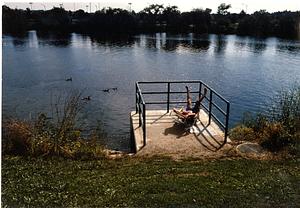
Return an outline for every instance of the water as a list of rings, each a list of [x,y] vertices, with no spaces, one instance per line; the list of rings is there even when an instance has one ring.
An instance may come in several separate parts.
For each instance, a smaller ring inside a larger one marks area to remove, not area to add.
[[[73,33],[65,35],[45,34],[38,34],[34,31],[30,31],[26,37],[3,36],[3,117],[13,116],[24,119],[29,119],[36,116],[38,112],[47,112],[51,115],[50,102],[56,97],[75,89],[82,91],[84,96],[90,95],[92,99],[85,107],[81,120],[85,127],[91,129],[102,126],[107,136],[104,142],[112,149],[126,150],[130,149],[129,134],[129,112],[135,109],[135,81],[182,80],[201,80],[207,83],[231,102],[230,127],[240,121],[244,112],[264,112],[270,100],[278,90],[289,88],[300,80],[300,41],[274,38],[259,39],[232,35],[221,36],[188,34],[184,35],[171,35],[164,33],[159,33],[151,35],[139,35],[131,37],[91,37]],[[116,87],[119,89],[106,94],[102,89]],[[64,81],[72,76],[72,82]]]

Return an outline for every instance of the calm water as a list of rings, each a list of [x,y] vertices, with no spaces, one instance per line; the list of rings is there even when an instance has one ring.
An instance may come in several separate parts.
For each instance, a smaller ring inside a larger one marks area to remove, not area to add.
[[[276,38],[258,39],[247,37],[240,37],[233,35],[224,36],[210,35],[201,36],[192,34],[182,35],[171,35],[163,33],[148,35],[140,35],[128,38],[99,37],[95,38],[74,33],[62,36],[54,35],[40,35],[31,30],[26,37],[19,38],[8,36],[3,36],[3,117],[14,116],[25,119],[29,119],[36,116],[38,112],[50,112],[51,99],[75,89],[82,90],[85,97],[90,95],[92,99],[86,106],[81,119],[86,130],[102,126],[107,136],[105,142],[110,148],[128,150],[130,145],[129,139],[129,113],[135,106],[134,85],[136,81],[180,80],[202,80],[207,83],[231,102],[231,112],[230,125],[232,126],[241,119],[243,112],[264,112],[270,100],[278,90],[288,88],[300,80],[300,41],[284,40]],[[118,90],[107,93],[101,90],[117,86]],[[72,82],[64,81],[71,76]]]

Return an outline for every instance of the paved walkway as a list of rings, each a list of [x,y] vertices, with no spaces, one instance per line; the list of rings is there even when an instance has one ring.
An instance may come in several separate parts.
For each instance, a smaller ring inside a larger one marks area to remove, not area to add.
[[[224,132],[213,122],[207,127],[208,119],[207,115],[202,109],[200,112],[200,120],[193,128],[191,133],[185,129],[182,124],[176,124],[177,116],[173,113],[168,113],[164,110],[148,110],[146,113],[146,120],[147,142],[146,146],[143,146],[142,127],[138,127],[139,121],[138,115],[131,111],[131,117],[134,133],[135,143],[136,141],[137,156],[148,156],[159,155],[170,156],[174,158],[178,158],[197,157],[223,155],[232,147],[228,143],[223,146],[224,140]]]

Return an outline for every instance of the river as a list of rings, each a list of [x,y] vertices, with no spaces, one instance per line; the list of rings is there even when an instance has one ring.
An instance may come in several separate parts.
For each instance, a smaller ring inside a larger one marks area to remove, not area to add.
[[[84,96],[91,96],[91,100],[86,104],[80,119],[86,130],[101,127],[105,136],[104,142],[109,148],[127,151],[130,149],[129,132],[129,112],[135,109],[135,81],[183,80],[201,80],[211,86],[231,103],[230,126],[234,125],[241,120],[244,112],[265,112],[275,94],[280,90],[290,88],[300,81],[300,41],[275,38],[266,38],[242,37],[234,35],[206,35],[186,34],[178,35],[162,33],[137,35],[128,37],[112,36],[99,36],[94,37],[73,33],[61,35],[55,34],[39,34],[35,31],[29,31],[25,37],[16,37],[3,35],[2,66],[3,89],[2,98],[2,108],[3,118],[10,117],[15,117],[23,119],[32,119],[40,112],[47,112],[51,116],[51,105],[54,99],[73,90],[80,90]],[[108,88],[118,88],[107,93],[102,90]],[[71,77],[73,81],[65,81]]]

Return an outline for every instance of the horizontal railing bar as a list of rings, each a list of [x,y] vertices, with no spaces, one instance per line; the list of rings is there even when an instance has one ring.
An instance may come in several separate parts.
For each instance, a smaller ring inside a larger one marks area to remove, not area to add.
[[[216,103],[212,102],[213,106],[214,106],[225,116],[227,115]],[[152,102],[147,102],[144,104],[167,104],[167,102],[154,101]],[[167,94],[167,92],[143,92],[143,94]],[[173,104],[177,104],[173,102],[182,103],[186,103],[186,101],[182,101],[176,102],[178,101],[173,101],[168,103]],[[185,92],[170,92],[170,94],[183,93],[187,93]],[[204,98],[208,101],[210,100],[205,96]],[[199,93],[199,91],[197,92],[189,92],[192,93]],[[195,103],[194,101],[193,103]]]
[[[143,92],[143,94],[167,94],[169,92],[156,92],[153,91],[149,92]]]
[[[202,83],[202,81],[198,80],[181,81],[176,81],[176,80],[174,81],[140,81],[136,83],[141,84],[159,84],[174,83]]]
[[[167,104],[167,102],[159,101],[153,101],[151,102],[147,102],[144,104],[151,104],[149,105],[154,104]],[[168,103],[173,104],[184,104],[182,103],[186,104],[186,101],[171,101]],[[207,110],[206,106],[201,103],[201,106],[205,107],[206,109]],[[191,103],[195,103],[197,102],[193,102]]]
[[[202,82],[201,82],[205,87],[206,85],[206,89],[207,88],[213,92],[215,94],[221,99],[226,102],[229,103],[229,101],[228,101],[224,98],[212,88],[208,85]]]
[[[225,129],[226,129],[226,126],[215,116],[212,112],[211,114],[212,116],[221,126],[222,127]]]
[[[149,102],[144,103],[146,104],[166,104],[169,102],[163,101],[153,101]],[[169,104],[182,104],[182,103],[186,104],[188,102],[184,101],[170,101]],[[193,102],[191,103],[195,103],[197,102]]]
[[[137,82],[137,85],[142,84],[159,84],[176,83],[201,83],[205,86],[221,99],[226,102],[229,103],[229,101],[228,101],[224,98],[212,88],[208,85],[204,83],[200,80],[192,80],[188,81],[156,81],[158,82],[150,81],[145,81]]]
[[[215,107],[225,116],[228,114],[224,112],[218,105],[213,102],[212,101],[212,105]]]
[[[229,101],[228,101],[224,98],[218,93],[212,89],[212,92],[216,95],[222,100],[227,103],[229,103]]]
[[[208,113],[209,110],[205,105],[201,104],[201,105]]]
[[[144,103],[147,105],[150,104],[148,105],[157,104],[167,104],[167,102],[153,101],[152,102],[148,102]]]
[[[164,92],[160,91],[162,92],[154,91],[148,91],[146,92],[142,92],[142,94],[168,94],[168,92]],[[184,91],[186,92],[180,91],[170,91],[169,94],[185,94],[188,92]],[[199,91],[193,91],[189,92],[194,94],[196,93],[199,93]]]

